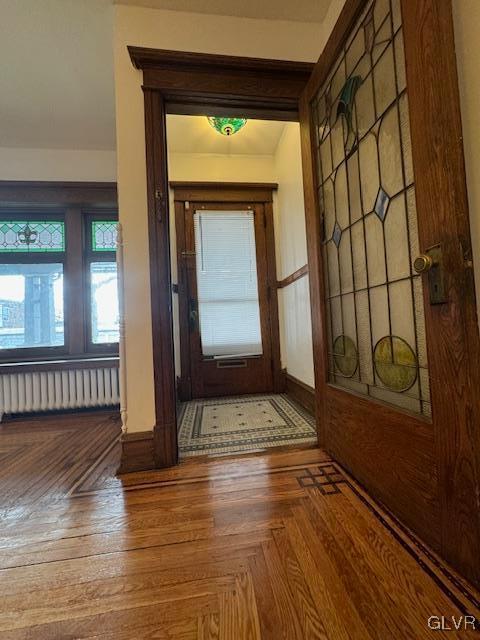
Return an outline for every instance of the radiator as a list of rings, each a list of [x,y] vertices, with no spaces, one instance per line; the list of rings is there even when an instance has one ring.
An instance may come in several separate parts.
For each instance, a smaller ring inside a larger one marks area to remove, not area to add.
[[[67,409],[108,406],[117,405],[119,401],[119,381],[117,368],[102,368],[100,369],[87,369],[9,374],[0,376],[0,420],[4,414],[12,414]]]

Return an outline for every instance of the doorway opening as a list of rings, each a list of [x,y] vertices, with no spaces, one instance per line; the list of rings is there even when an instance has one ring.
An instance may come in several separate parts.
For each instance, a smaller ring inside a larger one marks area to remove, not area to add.
[[[201,116],[166,114],[169,178],[171,258],[175,364],[178,401],[178,440],[180,457],[227,454],[288,445],[316,445],[317,439],[313,412],[314,398],[313,358],[299,126],[296,122],[248,119],[235,131],[222,130],[221,125]]]

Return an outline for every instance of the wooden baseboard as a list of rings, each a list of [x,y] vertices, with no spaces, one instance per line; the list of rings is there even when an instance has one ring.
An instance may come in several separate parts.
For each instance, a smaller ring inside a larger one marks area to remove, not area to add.
[[[150,470],[155,468],[154,443],[154,430],[123,434],[121,438],[121,446],[122,450],[120,466],[117,473],[120,474],[138,471]]]
[[[312,387],[292,376],[285,371],[286,393],[294,400],[310,413],[310,414],[315,415],[315,389]]]
[[[176,438],[173,442],[170,436],[172,433],[176,433],[176,424],[166,424],[162,426],[156,425],[152,431],[133,432],[122,435],[121,441],[122,455],[118,474],[140,471],[145,471],[174,466],[178,461],[178,454]]]

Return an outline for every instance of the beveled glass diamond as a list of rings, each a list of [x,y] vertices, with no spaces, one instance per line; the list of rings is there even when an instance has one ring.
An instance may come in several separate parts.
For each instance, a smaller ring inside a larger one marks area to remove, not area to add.
[[[383,222],[387,214],[387,211],[389,206],[390,198],[384,190],[380,187],[375,204],[374,210],[379,219]]]
[[[340,227],[336,221],[335,226],[333,232],[332,239],[338,249],[340,243],[342,232],[341,228]]]

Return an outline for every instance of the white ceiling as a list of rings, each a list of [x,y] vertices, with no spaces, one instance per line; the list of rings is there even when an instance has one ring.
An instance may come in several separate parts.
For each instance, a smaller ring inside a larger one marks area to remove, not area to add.
[[[115,149],[114,87],[113,72],[113,15],[112,0],[0,0],[0,58],[1,62],[0,85],[0,147],[29,147],[98,149]]]
[[[193,116],[167,115],[167,142],[169,151],[176,153],[238,154],[261,155],[274,155],[279,141],[286,123],[280,122],[253,120],[248,120],[244,127],[232,136],[224,136],[211,127],[205,116]]]
[[[308,22],[322,22],[328,10],[331,0],[114,0],[114,4],[120,4],[147,7],[159,9],[191,12],[198,13],[224,15],[262,19]]]
[[[0,76],[0,147],[115,150],[114,76],[113,71],[113,4],[115,0],[0,0],[0,58],[2,65]],[[217,0],[119,0],[118,3],[152,6],[177,10],[293,20],[321,20],[331,0]],[[270,133],[248,140],[255,125],[251,123],[242,136],[235,141],[235,146],[257,146],[268,148],[276,134]],[[233,141],[222,141],[219,135],[212,146],[233,144]],[[185,135],[179,144],[182,148],[192,144]]]

